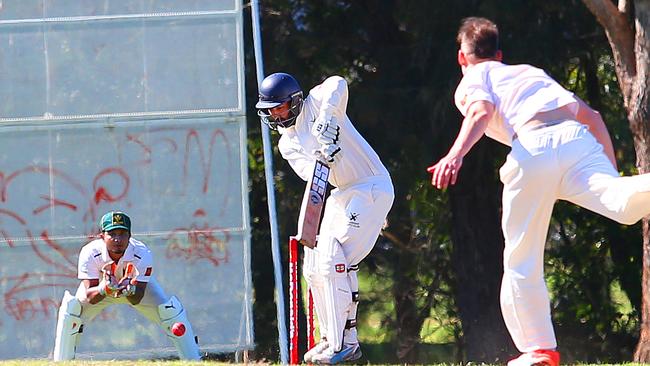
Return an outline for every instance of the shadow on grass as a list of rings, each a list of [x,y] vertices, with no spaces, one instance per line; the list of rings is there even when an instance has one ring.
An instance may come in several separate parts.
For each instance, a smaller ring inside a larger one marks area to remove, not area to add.
[[[451,364],[458,363],[456,346],[453,344],[418,344],[418,364],[433,364],[442,363]],[[361,346],[364,355],[360,363],[379,364],[399,364],[396,354],[396,349],[394,345],[390,343],[378,343],[372,344],[362,343]]]

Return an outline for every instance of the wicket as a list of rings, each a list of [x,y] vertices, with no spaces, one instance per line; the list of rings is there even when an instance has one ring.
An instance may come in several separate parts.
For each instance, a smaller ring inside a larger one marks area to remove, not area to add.
[[[298,240],[292,236],[289,239],[289,285],[290,313],[289,320],[290,324],[289,335],[290,364],[295,365],[300,364],[299,345],[299,326],[298,317],[300,309],[299,304],[299,274],[298,276],[299,245]],[[305,310],[305,314],[307,319],[307,349],[311,349],[315,345],[314,332],[314,319],[313,315],[314,309],[312,294],[309,288],[307,292],[308,296],[307,306]]]

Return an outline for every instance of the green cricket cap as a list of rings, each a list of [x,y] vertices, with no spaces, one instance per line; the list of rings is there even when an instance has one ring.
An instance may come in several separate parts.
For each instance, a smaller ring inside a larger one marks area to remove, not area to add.
[[[100,221],[101,232],[105,232],[120,228],[128,230],[130,233],[131,229],[131,221],[128,215],[123,212],[117,211],[112,211],[103,215]]]

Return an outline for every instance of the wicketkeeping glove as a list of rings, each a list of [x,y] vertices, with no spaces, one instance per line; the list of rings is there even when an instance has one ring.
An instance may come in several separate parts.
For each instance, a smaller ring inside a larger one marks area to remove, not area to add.
[[[328,120],[324,118],[319,117],[314,123],[311,130],[312,134],[316,137],[317,141],[322,145],[328,145],[337,144],[339,140],[340,134],[340,128],[333,117]]]
[[[132,263],[127,263],[124,275],[118,282],[118,290],[122,295],[127,296],[132,296],[136,291],[137,277],[139,274],[137,267]]]
[[[120,292],[118,287],[109,280],[104,279],[100,282],[99,287],[99,293],[104,296],[116,297],[116,298],[120,296]]]
[[[134,284],[128,283],[121,291],[121,295],[126,296],[131,296],[135,294],[136,290],[136,285]]]
[[[102,269],[102,279],[98,285],[99,289],[99,293],[104,296],[119,297],[120,295],[120,290],[112,269],[113,262],[112,261],[105,264]]]

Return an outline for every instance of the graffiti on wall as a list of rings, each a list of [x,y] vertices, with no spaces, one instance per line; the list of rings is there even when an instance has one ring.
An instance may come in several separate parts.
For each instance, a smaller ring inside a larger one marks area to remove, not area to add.
[[[133,236],[147,243],[149,238],[159,244],[155,251],[167,265],[189,266],[196,265],[216,267],[228,264],[232,249],[232,234],[244,228],[243,192],[239,129],[237,124],[212,124],[197,124],[191,127],[127,128],[109,130],[99,127],[77,130],[50,131],[10,134],[2,143],[5,147],[0,162],[0,309],[0,328],[28,329],[24,325],[30,323],[55,322],[63,290],[77,288],[77,258],[80,247],[96,237],[98,232],[97,220],[104,212],[115,209],[125,210],[133,219]],[[109,320],[115,313],[107,310],[99,316]],[[53,339],[53,331],[44,336]]]

